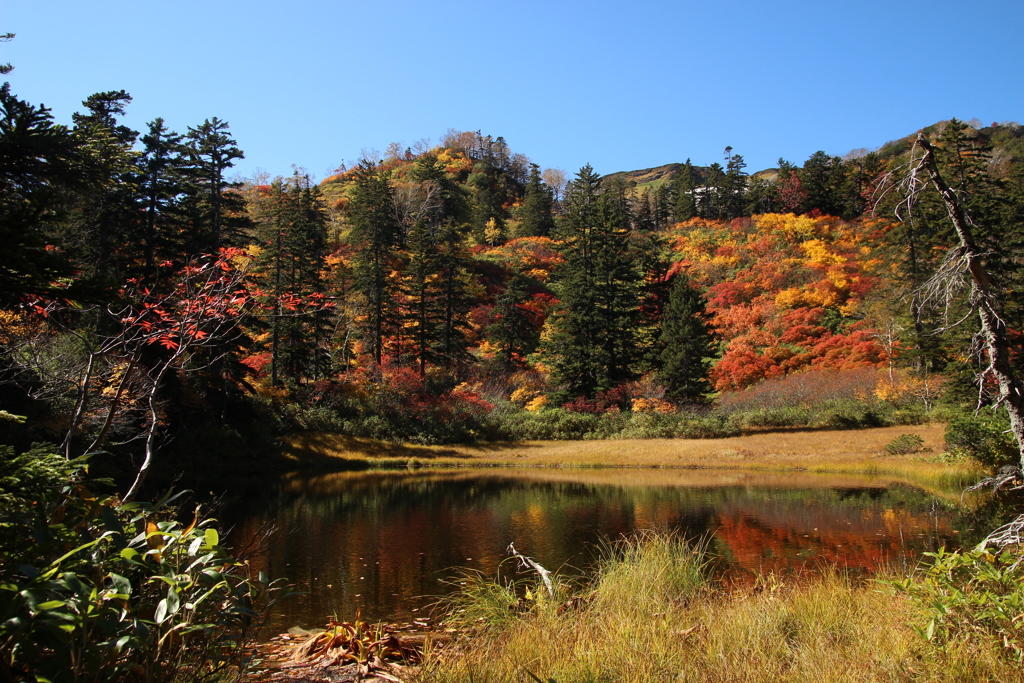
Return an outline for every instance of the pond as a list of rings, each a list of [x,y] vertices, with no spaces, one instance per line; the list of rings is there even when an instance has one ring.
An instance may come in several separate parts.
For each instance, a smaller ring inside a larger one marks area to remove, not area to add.
[[[368,620],[408,620],[427,613],[438,597],[454,589],[451,580],[463,567],[491,576],[512,574],[506,550],[510,542],[544,566],[575,576],[593,566],[601,543],[641,529],[671,529],[692,538],[708,537],[721,576],[728,582],[745,582],[762,572],[813,572],[831,564],[870,574],[885,565],[913,566],[924,552],[958,544],[957,495],[928,492],[888,478],[797,473],[771,474],[735,471],[606,469],[602,470],[512,469],[293,474],[271,481],[250,481],[234,490],[221,518],[234,529],[229,542],[236,548],[253,542],[268,523],[278,529],[253,565],[274,577],[287,577],[304,594],[285,601],[273,617],[272,633],[297,625],[317,629],[331,617],[354,619],[357,609]]]

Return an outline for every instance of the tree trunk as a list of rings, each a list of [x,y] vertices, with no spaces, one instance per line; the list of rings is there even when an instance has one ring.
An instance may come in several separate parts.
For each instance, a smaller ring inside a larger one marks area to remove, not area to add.
[[[971,221],[957,195],[943,180],[937,168],[932,145],[920,134],[915,144],[925,152],[921,164],[944,202],[959,240],[959,257],[971,276],[970,303],[977,309],[981,327],[980,333],[990,363],[984,374],[991,373],[996,380],[999,390],[998,404],[1004,405],[1008,413],[1012,432],[1017,441],[1020,467],[1024,470],[1024,387],[1014,371],[1010,358],[1010,346],[1006,324],[1000,314],[992,277],[985,267],[982,256],[974,240]]]

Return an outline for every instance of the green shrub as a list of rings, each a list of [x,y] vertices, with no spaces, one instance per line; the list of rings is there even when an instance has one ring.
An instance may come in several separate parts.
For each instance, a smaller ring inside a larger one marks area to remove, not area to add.
[[[890,414],[895,411],[890,407],[880,403],[871,403],[863,401],[846,399],[829,402],[821,407],[811,426],[832,429],[853,429],[884,426],[888,424],[886,412]]]
[[[995,415],[961,415],[950,420],[947,424],[945,432],[946,449],[969,455],[985,466],[995,468],[1008,464],[1015,464],[1018,452],[1013,436],[1009,432],[1009,421],[1006,413],[1002,411]]]
[[[711,416],[695,417],[678,425],[674,435],[679,438],[702,439],[731,437],[740,435],[741,431],[736,421],[726,416]]]
[[[83,462],[68,462],[40,447],[17,457],[6,447],[0,455],[5,471],[0,483],[5,504],[4,529],[24,533],[18,542],[6,537],[0,568],[0,667],[20,680],[30,677],[50,681],[192,681],[209,679],[243,663],[245,646],[252,640],[280,586],[261,576],[251,577],[246,564],[230,556],[222,546],[213,519],[203,519],[197,511],[188,525],[175,520],[174,498],[167,497],[155,504],[125,504],[91,493],[82,482]]]
[[[903,455],[918,452],[923,447],[923,440],[919,435],[906,433],[899,435],[883,448],[884,452],[889,455]]]
[[[1019,553],[978,548],[969,551],[949,552],[941,548],[937,553],[924,553],[934,561],[917,575],[895,583],[897,588],[911,596],[927,615],[928,622],[916,628],[923,637],[941,647],[958,636],[974,637],[980,633],[988,634],[1014,652],[1018,659],[1024,657],[1024,626],[1019,615],[1024,614],[1024,564]]]
[[[810,409],[804,406],[785,406],[781,407],[761,408],[734,413],[735,418],[743,428],[770,428],[805,427],[811,425],[812,415]]]

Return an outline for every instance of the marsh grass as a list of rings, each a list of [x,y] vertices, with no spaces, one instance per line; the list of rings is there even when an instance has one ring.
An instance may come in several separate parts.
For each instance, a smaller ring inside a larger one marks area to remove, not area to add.
[[[464,633],[456,649],[438,653],[421,670],[418,680],[444,683],[498,681],[577,683],[600,681],[644,682],[659,681],[715,682],[836,681],[1024,681],[1024,673],[997,640],[982,634],[965,634],[937,648],[914,629],[924,617],[922,609],[883,580],[856,580],[837,570],[797,582],[767,575],[750,588],[730,593],[711,581],[707,572],[708,557],[702,548],[670,536],[645,534],[608,548],[592,582],[555,609],[549,606],[510,615],[500,630],[462,626]]]
[[[483,444],[432,446],[397,444],[326,433],[303,433],[290,436],[285,451],[293,466],[364,469],[404,469],[425,467],[460,468],[645,468],[735,470],[774,472],[803,472],[898,477],[921,487],[953,489],[978,481],[985,469],[971,458],[943,458],[944,430],[942,424],[908,427],[899,426],[851,431],[790,431],[757,433],[721,439],[641,439],[503,442]],[[921,439],[923,453],[885,455],[885,447],[902,434],[913,434]]]

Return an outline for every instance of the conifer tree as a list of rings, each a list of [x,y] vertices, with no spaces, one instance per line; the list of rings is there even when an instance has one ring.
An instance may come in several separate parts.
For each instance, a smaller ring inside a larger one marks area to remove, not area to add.
[[[307,313],[298,310],[298,303],[324,295],[323,271],[326,248],[326,216],[317,188],[310,183],[309,178],[296,173],[288,182],[280,178],[271,184],[259,214],[258,237],[262,245],[254,269],[265,295],[265,300],[273,309],[269,322],[272,384],[277,385],[283,376],[297,382],[306,377],[320,377],[327,369],[322,348],[326,339],[326,314],[320,306]]]
[[[79,265],[87,275],[114,281],[122,280],[131,268],[134,255],[129,248],[132,243],[130,227],[136,218],[136,196],[133,180],[134,169],[132,147],[138,133],[117,122],[133,99],[123,90],[97,93],[83,101],[86,112],[73,114],[74,133],[94,165],[92,170],[93,180],[90,187],[66,199],[71,208],[64,223],[59,229],[58,239],[71,248]]]
[[[241,184],[229,182],[225,176],[236,160],[244,159],[244,154],[230,134],[228,123],[215,117],[194,128],[190,127],[187,136],[187,147],[192,163],[191,173],[193,186],[190,193],[190,205],[193,223],[189,237],[189,249],[190,253],[205,252],[211,253],[224,246],[240,246],[244,241],[244,234],[249,227],[245,218],[242,197],[237,191]]]
[[[721,201],[722,217],[729,219],[736,218],[744,215],[745,203],[745,194],[747,190],[747,173],[744,171],[746,164],[741,155],[732,153],[732,147],[725,147],[725,154],[726,166],[721,193]]]
[[[158,118],[148,124],[148,133],[142,136],[143,149],[137,164],[137,182],[143,216],[140,221],[139,236],[144,258],[143,271],[147,278],[155,277],[157,263],[167,259],[180,259],[184,256],[180,233],[184,229],[179,204],[180,197],[187,189],[185,184],[188,161],[184,154],[181,136],[167,129],[162,118]]]
[[[545,356],[551,359],[553,381],[562,387],[560,397],[592,396],[635,377],[635,363],[639,354],[636,344],[642,277],[631,254],[629,203],[621,186],[604,192],[599,191],[599,178],[589,165],[581,169],[567,193],[567,209],[559,228],[560,250],[566,262],[558,269],[555,290],[560,302],[549,320],[549,331],[545,344]]]
[[[509,368],[522,363],[527,355],[536,348],[538,335],[522,304],[526,301],[529,293],[527,283],[524,277],[518,274],[513,274],[507,280],[505,289],[496,297],[495,308],[496,320],[488,329],[488,336],[498,348],[498,356],[502,364]]]
[[[400,229],[394,210],[394,192],[384,171],[372,162],[363,160],[357,169],[349,207],[349,220],[358,250],[353,261],[354,288],[364,296],[365,304],[364,341],[372,359],[378,366],[382,363],[386,336],[397,328],[397,313],[394,298],[398,286],[391,275]]]
[[[451,219],[439,226],[437,240],[437,256],[435,264],[439,291],[438,299],[442,314],[442,322],[436,354],[440,362],[449,369],[459,363],[471,361],[473,357],[468,351],[469,345],[467,334],[469,327],[466,317],[474,302],[469,294],[469,282],[468,259],[465,246],[465,237],[460,226]]]
[[[842,190],[845,180],[845,169],[839,157],[831,157],[821,150],[811,155],[798,173],[802,189],[807,194],[799,210],[805,213],[816,209],[827,215],[839,216],[843,215]]]
[[[707,167],[697,201],[698,215],[703,218],[712,219],[718,219],[724,217],[723,194],[726,184],[726,177],[725,172],[721,165],[716,162]]]
[[[685,274],[680,273],[675,278],[667,305],[663,313],[661,332],[662,351],[659,378],[666,389],[666,396],[673,401],[696,403],[704,402],[711,388],[708,378],[710,360],[714,353],[714,338],[705,319],[705,302],[699,292],[693,288]]]
[[[695,170],[688,158],[683,166],[677,170],[672,182],[672,194],[674,202],[672,217],[675,222],[683,222],[698,216],[697,197],[697,182]]]
[[[70,295],[59,282],[68,278],[74,271],[73,265],[63,253],[47,248],[53,221],[62,218],[67,210],[65,197],[89,190],[94,183],[88,150],[83,139],[62,126],[54,123],[49,109],[19,99],[11,93],[9,84],[5,83],[0,88],[0,246],[0,306],[10,305],[23,295],[49,296]]]
[[[437,269],[438,253],[434,236],[425,221],[418,221],[409,235],[408,244],[409,261],[405,271],[406,317],[406,330],[412,338],[413,354],[417,361],[421,377],[425,376],[428,363],[435,364],[439,358],[436,351],[443,333],[444,313],[441,301]]]
[[[531,164],[529,176],[526,187],[522,205],[518,213],[520,220],[518,232],[520,236],[549,236],[554,228],[554,220],[552,211],[553,199],[551,192],[542,182],[540,170],[538,164]]]

